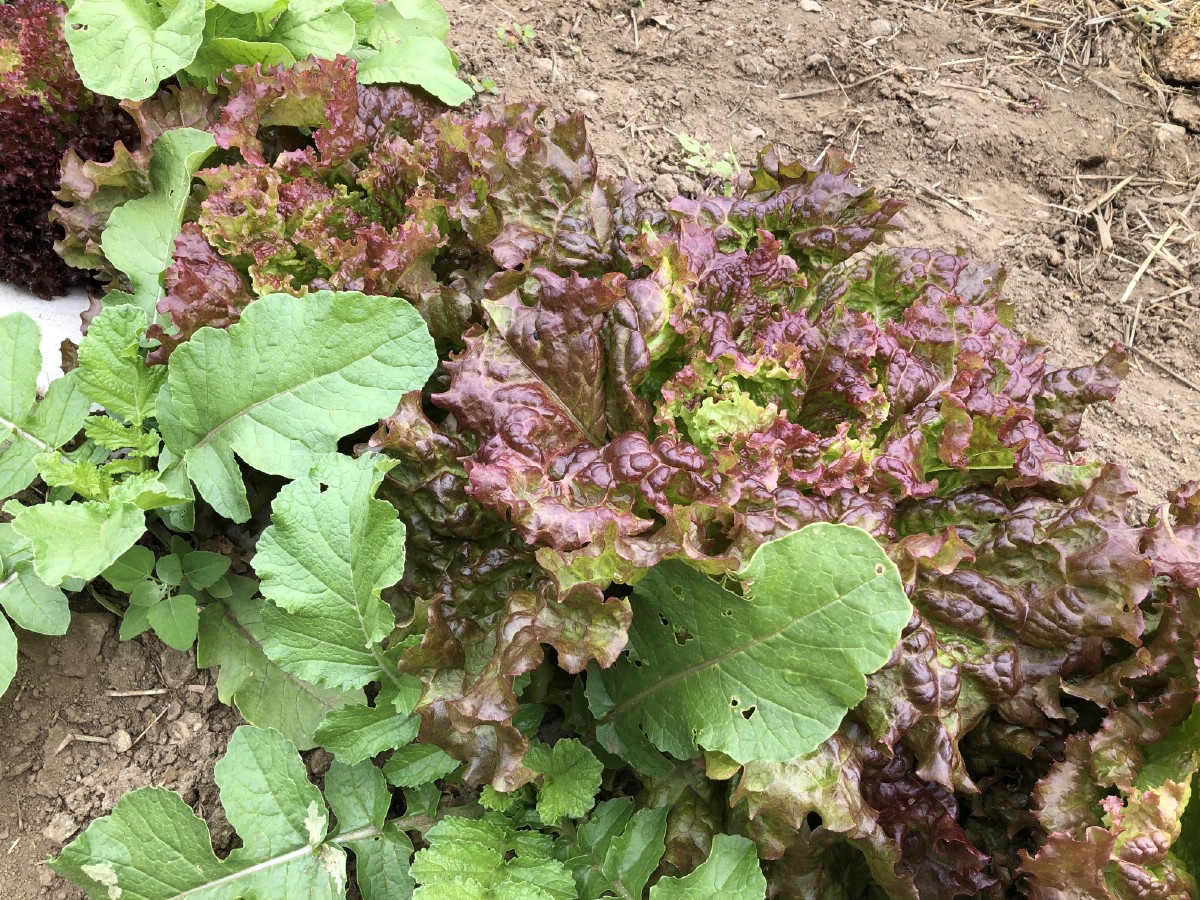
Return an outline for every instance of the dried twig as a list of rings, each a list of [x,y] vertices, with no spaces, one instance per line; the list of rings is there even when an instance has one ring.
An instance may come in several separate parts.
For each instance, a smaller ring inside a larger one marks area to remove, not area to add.
[[[1178,227],[1178,224],[1172,224],[1162,235],[1138,268],[1119,300],[1119,305],[1125,305],[1152,262]],[[1142,300],[1140,297],[1126,335],[1126,344],[1132,347],[1135,338],[1142,306]]]
[[[1200,385],[1184,376],[1167,366],[1151,355],[1136,347],[1131,346],[1127,348],[1140,358],[1150,363],[1181,384],[1199,393],[1200,393]]]
[[[849,90],[865,85],[900,70],[912,70],[912,67],[900,66],[894,66],[844,85],[838,83],[831,87],[827,87],[812,89],[806,91],[781,93],[777,95],[777,100],[785,100],[802,99],[840,91],[844,93]]]

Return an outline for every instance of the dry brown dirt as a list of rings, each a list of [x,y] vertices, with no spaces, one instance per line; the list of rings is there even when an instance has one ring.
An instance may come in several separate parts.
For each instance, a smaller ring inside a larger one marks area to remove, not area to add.
[[[1124,17],[1088,26],[1072,0],[1041,2],[1033,22],[1022,20],[1018,7],[972,2],[867,2],[863,0],[702,0],[509,4],[446,0],[454,25],[452,43],[468,74],[492,81],[509,100],[527,97],[586,113],[597,152],[608,172],[648,182],[663,196],[699,190],[703,177],[688,170],[677,135],[683,132],[746,163],[768,142],[788,155],[811,161],[831,145],[853,154],[861,179],[908,200],[906,243],[963,249],[975,258],[1003,262],[1020,323],[1068,363],[1091,362],[1115,340],[1133,338],[1132,370],[1118,402],[1091,415],[1088,427],[1096,455],[1125,463],[1144,489],[1145,510],[1180,480],[1200,476],[1200,142],[1200,109],[1195,88],[1166,87],[1156,78],[1154,37]],[[0,710],[0,894],[9,900],[82,896],[39,864],[126,791],[150,783],[175,788],[213,823],[219,844],[230,837],[215,802],[211,769],[237,719],[217,704],[209,677],[192,669],[192,659],[146,638],[120,645],[108,613],[80,610],[66,638],[21,637],[21,669]],[[112,696],[120,691],[154,691],[141,697]],[[1146,259],[1145,273],[1127,290]]]

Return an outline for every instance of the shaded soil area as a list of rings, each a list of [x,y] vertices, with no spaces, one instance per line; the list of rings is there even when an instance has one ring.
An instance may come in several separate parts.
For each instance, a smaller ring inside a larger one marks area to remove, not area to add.
[[[1144,489],[1145,510],[1179,481],[1200,475],[1200,106],[1194,89],[1164,86],[1160,41],[1128,13],[1092,24],[1070,1],[1040,4],[1034,18],[993,5],[835,0],[702,0],[509,4],[448,0],[454,47],[469,74],[513,100],[527,97],[586,113],[603,170],[648,183],[663,197],[698,191],[712,177],[688,164],[681,133],[747,164],[769,142],[785,155],[811,160],[835,146],[854,156],[861,179],[909,201],[903,243],[955,249],[1004,264],[1019,323],[1049,344],[1060,361],[1089,363],[1119,339],[1132,344],[1131,372],[1118,402],[1091,415],[1087,428],[1096,455],[1125,463]],[[81,607],[64,639],[21,635],[21,670],[0,706],[0,893],[11,900],[81,896],[39,864],[127,791],[150,783],[173,788],[210,821],[219,847],[232,837],[217,806],[211,771],[237,718],[217,703],[209,675],[195,672],[192,658],[146,638],[121,645],[111,615]]]

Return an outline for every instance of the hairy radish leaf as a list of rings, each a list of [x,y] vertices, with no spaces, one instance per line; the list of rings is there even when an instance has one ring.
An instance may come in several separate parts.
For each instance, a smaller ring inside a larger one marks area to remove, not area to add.
[[[313,475],[284,487],[272,505],[273,523],[261,536],[253,563],[261,582],[262,593],[276,605],[263,608],[266,653],[286,670],[306,680],[333,688],[355,688],[380,679],[395,684],[402,678],[378,646],[395,628],[394,614],[380,593],[403,576],[405,529],[392,505],[373,496],[391,463],[370,455],[356,460],[334,455],[315,468]]]
[[[251,516],[237,457],[260,471],[292,478],[304,478],[318,459],[336,449],[337,439],[394,412],[402,393],[421,388],[437,362],[433,344],[419,314],[402,299],[320,291],[299,298],[277,293],[252,302],[230,330],[203,329],[171,355],[167,384],[159,400],[159,423],[167,448],[183,459],[190,477],[206,500],[221,514],[239,523]]]
[[[682,760],[695,756],[700,748],[721,751],[741,763],[756,759],[787,760],[810,752],[836,730],[846,712],[866,696],[866,676],[885,664],[912,612],[895,566],[870,535],[852,526],[816,523],[761,547],[742,571],[747,587],[742,598],[696,570],[674,561],[655,567],[634,589],[635,614],[628,652],[613,668],[599,672],[608,697],[592,692],[593,710],[601,720],[600,737],[612,753],[640,742],[641,729],[658,748]]]
[[[111,814],[94,822],[49,865],[98,900],[163,900],[184,896],[205,900],[234,900],[247,897],[323,900],[343,897],[346,883],[345,853],[336,841],[327,840],[328,816],[320,791],[308,781],[307,771],[294,746],[276,731],[245,726],[236,729],[224,758],[216,764],[215,776],[229,823],[240,833],[244,845],[222,860],[214,854],[207,825],[175,793],[151,786],[123,796]],[[346,842],[369,838],[380,830],[372,824],[339,838]]]

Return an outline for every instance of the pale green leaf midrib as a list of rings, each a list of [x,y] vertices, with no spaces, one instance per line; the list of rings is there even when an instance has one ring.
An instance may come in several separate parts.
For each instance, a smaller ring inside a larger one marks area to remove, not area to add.
[[[187,889],[163,900],[186,900],[186,898],[197,897],[213,889],[235,884],[244,879],[289,863],[301,858],[314,855],[317,848],[309,844],[299,848],[253,865],[215,880]],[[382,829],[372,826],[366,826],[351,832],[327,838],[323,843],[329,843],[341,846],[356,841],[382,835]]]
[[[0,428],[6,428],[11,430],[13,434],[32,444],[44,452],[52,451],[56,449],[46,442],[36,437],[34,434],[15,422],[0,415]]]
[[[774,631],[755,637],[711,659],[706,659],[656,680],[652,685],[615,705],[600,721],[605,723],[614,721],[620,713],[629,708],[633,708],[661,690],[706,669],[716,666],[731,657],[746,651],[757,645],[775,638],[788,629],[812,616],[838,604],[844,602],[845,598],[881,579],[887,575],[875,575],[871,578],[857,585],[848,591],[787,621]]]

